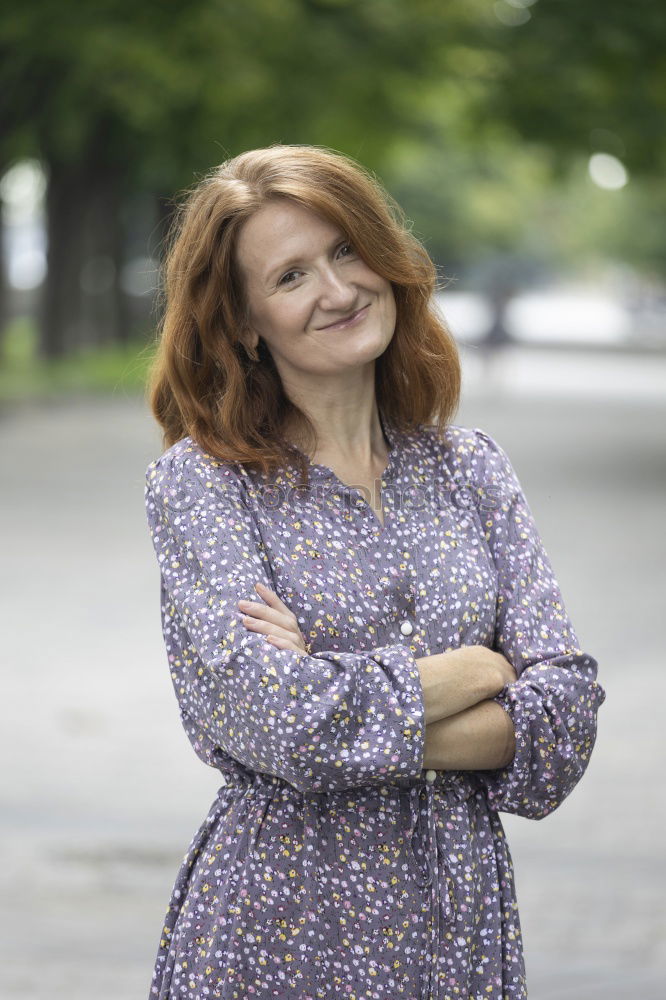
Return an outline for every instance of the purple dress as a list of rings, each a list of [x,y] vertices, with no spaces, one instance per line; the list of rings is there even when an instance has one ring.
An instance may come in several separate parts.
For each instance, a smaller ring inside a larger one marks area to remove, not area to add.
[[[150,996],[159,999],[364,1000],[517,1000],[526,996],[524,960],[512,865],[499,811],[540,819],[556,809],[584,774],[595,741],[597,710],[606,695],[596,680],[597,661],[581,649],[531,512],[507,454],[480,428],[449,425],[444,442],[429,425],[407,433],[382,420],[390,451],[383,482],[384,527],[361,492],[345,485],[324,465],[310,463],[310,489],[298,489],[296,466],[290,463],[271,480],[236,463],[219,462],[186,436],[149,464],[146,473],[146,511],[161,574],[161,618],[168,659],[183,725],[199,758],[223,774],[223,784],[185,855],[173,889],[157,954]],[[479,771],[423,771],[425,724],[422,688],[416,658],[476,643],[502,651],[520,676],[495,698],[514,720],[516,757],[506,769]],[[312,655],[277,649],[242,624],[238,599],[258,600],[254,581],[264,582],[294,612]]]

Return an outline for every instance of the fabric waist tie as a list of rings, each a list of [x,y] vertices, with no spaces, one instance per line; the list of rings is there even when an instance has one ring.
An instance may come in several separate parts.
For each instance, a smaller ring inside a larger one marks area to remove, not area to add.
[[[464,801],[476,792],[476,787],[465,777],[453,772],[438,772],[433,781],[422,778],[407,786],[400,787],[401,807],[402,814],[408,817],[407,833],[414,855],[420,866],[419,885],[430,890],[431,918],[428,944],[429,950],[428,976],[425,1000],[439,1000],[438,977],[438,955],[442,928],[452,925],[454,920],[454,902],[450,889],[451,881],[444,850],[439,851],[437,833],[439,814],[437,807],[438,794]]]

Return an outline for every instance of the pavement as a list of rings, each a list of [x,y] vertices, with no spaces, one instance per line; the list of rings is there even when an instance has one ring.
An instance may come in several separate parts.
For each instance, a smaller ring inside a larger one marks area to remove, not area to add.
[[[2,520],[3,698],[3,773],[0,886],[0,994],[7,1000],[126,1000],[146,998],[163,918],[177,869],[221,782],[196,759],[181,726],[165,658],[159,622],[159,578],[142,508],[144,467],[162,451],[157,428],[142,401],[119,390],[111,397],[18,404],[0,412],[0,457],[3,461],[5,514]],[[515,867],[531,1000],[662,1000],[666,978],[666,925],[663,762],[666,749],[664,643],[666,432],[666,358],[510,348],[489,359],[477,350],[463,351],[464,393],[454,423],[485,428],[507,449],[527,494],[583,648],[595,656],[608,697],[600,712],[598,742],[585,778],[556,812],[540,822],[504,816]]]

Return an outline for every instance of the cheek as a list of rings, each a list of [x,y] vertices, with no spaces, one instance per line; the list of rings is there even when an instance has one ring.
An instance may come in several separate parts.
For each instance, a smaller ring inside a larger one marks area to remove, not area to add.
[[[288,334],[295,329],[300,329],[308,316],[311,306],[299,296],[292,294],[281,301],[272,303],[257,314],[258,326],[268,332],[272,332],[276,335]]]
[[[385,309],[387,309],[395,311],[395,300],[392,286],[390,281],[381,276],[361,262],[360,265],[361,271],[356,275],[356,280],[368,290],[372,292],[380,298]]]
[[[395,310],[395,300],[393,290],[391,283],[374,272],[368,271],[371,278],[371,286],[375,292],[379,295],[385,304],[387,309]]]
[[[379,292],[383,306],[383,311],[388,321],[395,323],[397,316],[397,309],[393,289],[391,283],[381,278],[381,283],[379,288]]]

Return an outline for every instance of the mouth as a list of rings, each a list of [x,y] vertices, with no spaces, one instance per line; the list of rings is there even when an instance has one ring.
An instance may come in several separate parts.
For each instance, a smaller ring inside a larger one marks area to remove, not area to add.
[[[369,304],[338,321],[321,328],[320,329],[331,330],[344,328],[355,324],[365,318],[370,307]]]

